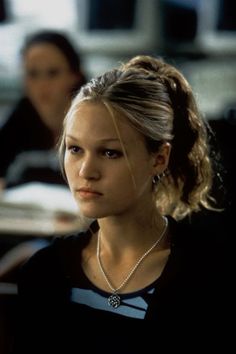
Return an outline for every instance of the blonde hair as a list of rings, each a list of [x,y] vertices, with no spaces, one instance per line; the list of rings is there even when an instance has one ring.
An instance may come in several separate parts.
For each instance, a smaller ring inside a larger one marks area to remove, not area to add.
[[[86,101],[101,102],[124,115],[132,126],[144,135],[148,152],[156,152],[164,142],[169,142],[172,146],[168,169],[154,190],[157,206],[162,214],[171,215],[176,219],[180,219],[194,211],[198,211],[203,207],[213,209],[210,193],[212,186],[213,172],[209,153],[207,124],[202,118],[197,107],[191,87],[180,71],[160,58],[148,56],[136,56],[126,63],[92,80],[83,86],[73,101],[65,120],[65,125],[70,116],[74,114],[80,103]],[[65,139],[62,135],[59,152],[62,170],[64,170]]]

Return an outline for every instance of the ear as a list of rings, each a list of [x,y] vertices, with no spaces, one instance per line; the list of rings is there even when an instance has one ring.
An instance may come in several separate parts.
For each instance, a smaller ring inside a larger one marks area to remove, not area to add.
[[[167,142],[162,144],[157,152],[153,153],[153,175],[158,175],[164,172],[167,168],[169,163],[169,159],[171,150],[171,146],[170,143]]]

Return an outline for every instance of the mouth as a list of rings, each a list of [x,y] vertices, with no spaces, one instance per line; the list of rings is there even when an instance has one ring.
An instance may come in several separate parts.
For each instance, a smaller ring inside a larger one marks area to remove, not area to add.
[[[76,191],[81,199],[90,199],[97,198],[103,195],[99,192],[95,190],[88,188],[81,188]]]

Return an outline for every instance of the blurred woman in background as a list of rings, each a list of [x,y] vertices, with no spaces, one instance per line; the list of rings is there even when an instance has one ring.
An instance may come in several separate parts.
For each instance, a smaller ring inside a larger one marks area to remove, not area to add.
[[[26,39],[22,52],[24,76],[24,97],[20,99],[16,106],[0,130],[0,178],[2,187],[8,187],[32,181],[39,181],[49,183],[64,183],[59,171],[58,160],[54,148],[61,132],[62,122],[73,95],[86,81],[85,76],[81,68],[81,60],[78,53],[69,40],[64,34],[54,31],[48,31],[45,30],[35,33]]]

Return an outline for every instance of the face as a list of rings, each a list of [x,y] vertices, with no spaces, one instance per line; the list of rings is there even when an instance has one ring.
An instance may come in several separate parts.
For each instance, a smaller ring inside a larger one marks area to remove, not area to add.
[[[149,203],[152,198],[152,177],[158,170],[164,168],[160,156],[150,155],[147,150],[142,135],[133,128],[124,118],[117,115],[115,119],[120,138],[112,118],[106,107],[100,103],[82,103],[74,114],[68,119],[66,128],[65,141],[66,147],[64,163],[65,171],[71,191],[79,205],[81,211],[85,216],[93,218],[99,218],[108,216],[121,215],[125,213],[131,212],[138,208],[143,208],[145,203]],[[157,162],[158,157],[160,161],[160,167]]]
[[[69,98],[70,92],[77,80],[76,75],[71,71],[67,60],[61,51],[56,46],[49,44],[35,44],[27,50],[24,56],[25,82],[26,93],[39,113],[42,117],[42,119],[47,119],[48,116],[58,118],[58,116],[64,116],[66,107],[69,103]]]

